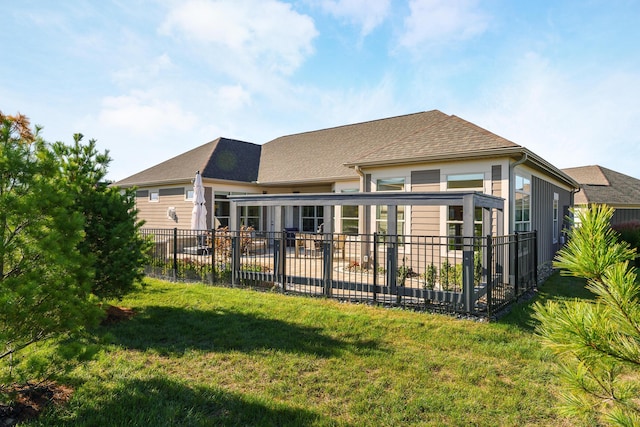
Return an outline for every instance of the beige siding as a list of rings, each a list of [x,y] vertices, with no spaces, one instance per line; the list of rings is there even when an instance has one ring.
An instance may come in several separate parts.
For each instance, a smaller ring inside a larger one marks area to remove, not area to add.
[[[153,202],[149,201],[148,197],[138,197],[136,201],[140,219],[145,219],[145,228],[171,228],[190,229],[191,214],[193,207],[193,203],[185,198],[184,194],[180,195],[159,196],[159,201]],[[167,216],[167,211],[169,207],[176,207],[177,222]]]
[[[438,236],[440,233],[440,206],[411,206],[411,234],[419,236]],[[418,171],[413,174],[412,179],[411,191],[440,191],[440,172],[436,170],[435,171]],[[432,177],[421,181],[415,178],[420,172],[424,172]],[[439,182],[434,182],[436,177]]]

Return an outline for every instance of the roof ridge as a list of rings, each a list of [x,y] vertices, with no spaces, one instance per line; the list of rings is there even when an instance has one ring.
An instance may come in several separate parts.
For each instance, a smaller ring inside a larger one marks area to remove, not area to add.
[[[408,137],[423,132],[427,129],[434,126],[439,123],[448,119],[452,117],[438,110],[430,110],[433,111],[438,111],[443,114],[443,116],[426,125],[407,134],[397,138],[387,144],[371,150],[358,157],[366,157],[371,154],[391,146]],[[415,114],[421,114],[420,112]]]
[[[333,126],[326,128],[296,133],[285,135],[280,136],[266,143],[267,144],[272,141],[284,138],[310,134],[318,132],[322,132],[330,130],[345,128],[353,126],[358,126],[372,123],[379,122],[396,119],[403,117],[408,117],[428,113],[434,112],[438,112],[447,115],[441,111],[437,109],[432,109],[434,110],[423,111],[412,113],[402,114],[395,116],[383,118],[367,120],[360,122],[352,123],[343,125]]]

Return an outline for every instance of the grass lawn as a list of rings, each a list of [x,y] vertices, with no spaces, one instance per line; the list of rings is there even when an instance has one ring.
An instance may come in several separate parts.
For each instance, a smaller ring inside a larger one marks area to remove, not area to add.
[[[569,426],[573,421],[558,416],[554,408],[559,390],[553,356],[541,347],[533,334],[530,303],[521,304],[499,322],[483,323],[436,315],[342,303],[336,301],[224,288],[178,284],[149,280],[146,289],[130,295],[119,304],[137,311],[134,319],[101,328],[96,332],[106,344],[95,360],[76,369],[64,382],[75,388],[74,396],[67,406],[53,409],[26,425],[229,426],[390,426],[409,425],[440,426]],[[543,287],[537,298],[589,297],[581,282],[555,275]]]

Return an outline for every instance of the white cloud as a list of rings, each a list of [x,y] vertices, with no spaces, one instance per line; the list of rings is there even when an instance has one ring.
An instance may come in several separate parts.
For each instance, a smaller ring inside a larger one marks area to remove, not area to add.
[[[131,132],[137,135],[158,136],[169,130],[187,130],[195,126],[197,119],[193,114],[183,111],[176,103],[154,98],[149,94],[137,91],[129,95],[107,97],[103,99],[101,112],[99,114],[100,125],[120,128]]]
[[[312,19],[293,10],[289,4],[273,0],[192,0],[185,2],[179,2],[169,13],[160,30],[163,34],[177,34],[189,41],[200,43],[211,48],[202,51],[202,55],[215,55],[215,60],[222,62],[238,57],[244,62],[254,66],[287,75],[296,70],[313,51],[312,41],[318,34]]]
[[[477,0],[411,0],[409,4],[410,8],[410,15],[404,20],[405,27],[400,39],[400,44],[411,49],[424,45],[437,44],[452,41],[469,39],[484,32],[488,26],[489,20],[488,16],[476,7]]]
[[[166,53],[164,53],[159,56],[146,61],[139,61],[139,63],[132,65],[126,68],[117,70],[112,73],[113,79],[120,84],[148,84],[151,79],[155,79],[162,73],[175,67],[170,56]]]
[[[361,35],[365,36],[371,32],[387,18],[390,10],[390,0],[322,0],[320,4],[323,9],[335,17],[345,19],[349,21],[353,24],[361,27]]]
[[[219,103],[223,108],[235,110],[251,104],[251,96],[249,92],[244,89],[241,85],[234,85],[230,86],[223,86],[219,88],[218,93]]]

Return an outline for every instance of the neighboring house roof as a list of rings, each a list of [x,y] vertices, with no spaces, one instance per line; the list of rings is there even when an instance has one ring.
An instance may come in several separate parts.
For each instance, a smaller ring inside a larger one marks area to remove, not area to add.
[[[581,190],[575,194],[574,198],[575,204],[606,204],[616,207],[640,207],[640,180],[632,177],[603,167],[598,165],[591,165],[589,166],[579,167],[563,169],[563,171],[574,179],[580,184]]]
[[[253,182],[257,179],[260,160],[261,145],[221,137],[122,180],[113,184],[120,187],[139,186],[146,186],[158,184],[168,184],[174,182],[180,182],[193,179],[196,171],[200,171],[203,178],[227,180],[245,182]]]

